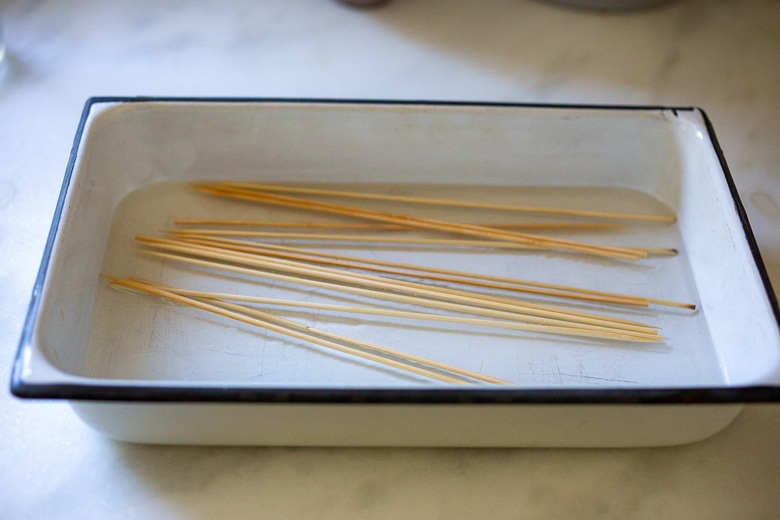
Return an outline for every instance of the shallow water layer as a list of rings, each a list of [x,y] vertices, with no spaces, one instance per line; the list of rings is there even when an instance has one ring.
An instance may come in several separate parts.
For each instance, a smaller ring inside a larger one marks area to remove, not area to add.
[[[584,338],[340,312],[278,307],[267,310],[311,327],[498,378],[523,387],[563,387],[590,388],[711,385],[723,383],[723,375],[701,312],[663,307],[629,308],[603,304],[565,302],[537,296],[493,291],[504,296],[629,319],[661,327],[665,340],[658,344]],[[154,298],[118,292],[103,286],[97,293],[89,338],[79,372],[85,377],[246,385],[403,387],[431,383],[428,379],[307,342]],[[697,304],[697,294],[678,229],[674,224],[643,223],[498,210],[297,194],[332,203],[441,220],[483,224],[620,224],[618,228],[577,230],[522,229],[526,232],[598,244],[679,249],[677,256],[654,256],[637,261],[616,260],[569,252],[512,249],[456,245],[325,241],[324,233],[386,239],[475,239],[430,231],[370,230],[240,226],[269,233],[312,233],[312,239],[269,237],[252,239],[315,248],[322,251],[651,297]],[[179,218],[250,220],[268,222],[328,224],[356,223],[355,219],[309,211],[222,199],[195,192],[184,183],[160,183],[132,193],[116,209],[104,258],[102,273],[120,276],[138,276],[180,287],[303,301],[420,310],[418,306],[273,279],[206,270],[141,255],[133,238],[137,234],[160,236]],[[316,185],[338,189],[430,198],[660,215],[670,211],[653,198],[636,191],[611,188],[528,188],[520,186],[447,186],[421,185]]]

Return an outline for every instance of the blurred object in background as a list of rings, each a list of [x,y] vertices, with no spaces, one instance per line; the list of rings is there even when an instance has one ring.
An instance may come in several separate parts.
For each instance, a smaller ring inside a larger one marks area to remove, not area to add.
[[[547,2],[588,9],[636,9],[654,6],[669,2],[672,0],[546,0]],[[340,2],[351,6],[362,7],[371,7],[387,3],[391,0],[337,0]]]
[[[387,3],[391,0],[337,0],[340,2],[347,5],[358,7],[371,7],[376,6]]]
[[[599,9],[634,9],[643,8],[660,5],[666,3],[670,3],[671,0],[547,0],[548,2],[582,8]]]
[[[1,64],[4,60],[5,54],[5,43],[3,33],[2,17],[0,14],[0,62]]]

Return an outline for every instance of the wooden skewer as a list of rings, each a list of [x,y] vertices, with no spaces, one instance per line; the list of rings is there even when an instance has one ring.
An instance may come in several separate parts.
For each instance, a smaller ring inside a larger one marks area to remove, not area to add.
[[[340,342],[356,345],[368,351],[366,354],[381,353],[380,359],[386,356],[387,361],[391,361],[395,357],[399,358],[410,365],[401,368],[412,371],[414,364],[423,365],[429,377],[436,377],[436,370],[443,372],[445,374],[439,374],[439,379],[443,381],[464,382],[471,382],[454,379],[449,374],[453,374],[485,383],[501,385],[509,385],[507,381],[432,360],[401,352],[391,349],[307,326],[300,325],[290,320],[284,320],[277,318],[282,324],[301,331],[313,341],[316,337],[324,337]],[[223,306],[230,309],[240,309],[250,315],[266,314],[259,311],[224,302],[219,302]],[[356,350],[355,355],[362,350]]]
[[[484,296],[467,295],[460,292],[394,280],[390,281],[351,273],[346,275],[321,268],[291,266],[290,262],[261,260],[254,255],[210,251],[204,247],[160,243],[157,238],[157,243],[151,245],[182,253],[178,255],[156,251],[143,251],[147,254],[192,263],[203,266],[262,276],[269,278],[376,296],[376,291],[381,291],[382,298],[419,304],[463,312],[489,315],[538,323],[593,330],[618,331],[651,337],[657,334],[657,328],[602,316],[563,310],[546,306],[534,305]],[[193,258],[192,254],[213,259],[218,262]],[[314,280],[308,277],[321,278],[325,277],[328,281]],[[368,288],[353,287],[357,282]],[[268,268],[275,271],[283,270],[287,273],[269,272]],[[234,265],[240,263],[250,268]],[[403,294],[393,294],[399,291]],[[257,271],[258,267],[264,270]]]
[[[145,244],[187,254],[203,256],[218,260],[244,264],[256,267],[286,270],[298,275],[323,278],[341,283],[354,284],[358,282],[384,291],[391,290],[400,290],[417,295],[450,299],[454,298],[465,303],[477,302],[483,306],[488,305],[507,310],[525,312],[557,319],[564,315],[568,320],[586,323],[597,323],[607,322],[632,329],[648,331],[658,329],[640,323],[589,313],[579,312],[536,303],[524,302],[518,300],[401,280],[355,273],[288,260],[264,257],[258,254],[227,250],[221,247],[205,246],[168,239],[140,236],[136,240]]]
[[[242,200],[280,205],[302,209],[352,216],[358,218],[400,224],[425,229],[444,231],[514,243],[544,247],[550,249],[576,252],[617,259],[636,260],[647,256],[646,251],[622,247],[602,246],[524,233],[501,230],[479,226],[364,209],[347,206],[323,203],[315,201],[236,188],[220,184],[205,184],[197,183],[192,185],[195,190],[214,195]]]
[[[435,308],[454,312],[465,313],[504,319],[516,320],[521,319],[532,323],[550,320],[530,319],[517,313],[422,298],[400,294],[384,293],[376,290],[359,287],[353,287],[270,272],[195,258],[183,255],[158,251],[144,250],[142,254],[212,269],[222,270],[235,273],[327,289],[398,302]],[[561,326],[570,326],[573,336],[580,330],[603,330],[603,339],[623,339],[624,331],[607,328],[600,329],[592,326],[582,325],[572,326],[564,322]],[[640,341],[656,342],[665,339],[654,331],[648,332],[634,332],[625,332]]]
[[[211,219],[189,218],[178,218],[174,220],[174,224],[188,226],[195,225],[218,226],[252,227],[259,228],[293,228],[316,229],[368,230],[403,230],[414,229],[398,224],[354,223],[282,221],[263,221],[239,219]],[[490,223],[479,225],[500,229],[534,229],[557,230],[612,230],[624,227],[618,224],[606,223]]]
[[[215,237],[201,237],[196,234],[184,234],[180,237],[174,230],[173,237],[187,242],[224,247],[243,252],[257,252],[330,265],[367,270],[376,272],[406,276],[413,276],[433,280],[444,281],[553,297],[595,302],[647,307],[652,303],[659,305],[695,310],[694,304],[585,289],[575,287],[544,283],[452,270],[379,260],[340,254],[317,252],[297,247]]]
[[[271,238],[305,240],[321,242],[337,241],[342,242],[387,244],[400,244],[438,246],[469,247],[528,250],[549,249],[543,246],[528,245],[490,240],[439,239],[427,238],[393,237],[384,237],[336,234],[275,232],[248,230],[212,229],[176,229],[164,230],[167,234],[176,235],[199,235],[256,238]],[[647,255],[668,256],[674,256],[678,253],[676,249],[670,248],[641,248]]]
[[[609,219],[646,221],[653,222],[672,223],[676,221],[675,216],[609,212],[519,205],[488,203],[394,195],[338,190],[284,185],[247,182],[225,182],[219,184],[243,189],[302,194],[322,195],[371,200],[380,200],[418,204],[505,210],[511,211]]]
[[[566,335],[573,335],[570,328],[536,325],[500,320],[493,320],[407,311],[395,310],[373,307],[346,306],[341,305],[278,299],[236,294],[184,289],[177,289],[169,287],[170,291],[183,296],[250,303],[272,306],[313,309],[352,314],[362,314],[402,318],[426,321],[437,321],[486,327]],[[588,337],[603,338],[602,333],[590,333],[586,331],[578,331],[575,335]],[[616,334],[612,338],[628,341],[637,341],[635,337],[627,335],[623,336]],[[154,284],[154,282],[134,278],[130,278],[141,283]],[[662,338],[655,336],[659,342]]]
[[[323,278],[334,282],[350,284],[360,283],[382,291],[401,291],[420,296],[456,300],[464,303],[485,306],[511,311],[529,313],[533,315],[579,322],[599,325],[609,323],[616,327],[625,327],[630,330],[648,332],[657,328],[638,323],[606,316],[563,309],[546,305],[523,302],[517,300],[451,289],[407,281],[373,276],[305,264],[289,260],[269,258],[238,251],[232,251],[219,247],[201,245],[167,239],[137,235],[136,240],[143,244],[176,252],[262,268],[286,271],[298,275]]]
[[[301,339],[335,350],[427,377],[450,383],[464,383],[471,379],[487,383],[506,385],[510,383],[506,381],[405,353],[301,325],[291,320],[283,319],[264,312],[210,298],[195,298],[182,295],[167,287],[156,284],[147,284],[134,280],[106,276],[110,283],[143,292],[252,325],[264,328],[280,334]],[[453,377],[452,374],[462,377]],[[353,345],[360,348],[348,346]]]
[[[524,245],[530,245],[552,249],[566,250],[608,257],[634,260],[647,256],[646,251],[622,247],[602,246],[532,234],[488,228],[481,226],[369,210],[347,206],[323,203],[311,200],[247,190],[235,189],[221,185],[211,186],[196,185],[196,189],[216,195],[294,207],[355,217],[377,221],[401,224],[407,226],[494,239]]]
[[[499,282],[481,279],[478,275],[392,262],[385,262],[345,255],[317,253],[298,248],[273,244],[262,244],[248,241],[186,235],[181,236],[173,235],[175,239],[196,244],[226,248],[237,251],[261,254],[334,266],[359,269],[382,273],[416,277],[425,279],[451,282],[488,288],[508,290],[546,296],[596,302],[649,307],[649,299],[609,294],[590,294],[581,292],[575,289],[567,290],[523,286],[523,281],[515,280]]]

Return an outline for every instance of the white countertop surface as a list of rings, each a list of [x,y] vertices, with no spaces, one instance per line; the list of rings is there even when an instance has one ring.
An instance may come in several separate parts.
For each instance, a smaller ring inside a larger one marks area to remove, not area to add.
[[[0,74],[0,390],[0,519],[91,518],[414,518],[765,519],[780,518],[780,406],[750,404],[732,425],[709,440],[686,446],[655,449],[592,450],[348,449],[170,447],[127,445],[104,439],[83,425],[64,402],[21,401],[9,395],[8,377],[81,109],[90,95],[303,97],[567,103],[697,105],[710,116],[746,207],[772,281],[780,287],[780,2],[773,0],[682,0],[654,10],[621,14],[572,10],[530,0],[396,0],[376,10],[350,9],[329,0],[136,1],[126,0],[1,0],[0,11],[8,52]]]

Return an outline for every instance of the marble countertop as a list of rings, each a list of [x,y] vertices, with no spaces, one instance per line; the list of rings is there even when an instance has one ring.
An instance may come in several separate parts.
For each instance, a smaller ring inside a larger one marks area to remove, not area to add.
[[[177,447],[128,445],[106,440],[83,425],[64,402],[19,401],[8,393],[8,376],[78,120],[86,98],[101,95],[298,97],[701,106],[711,118],[746,207],[771,279],[780,287],[780,40],[780,3],[775,0],[680,0],[649,11],[622,13],[580,11],[531,0],[393,1],[370,11],[348,8],[331,0],[199,1],[1,0],[0,12],[8,51],[0,73],[0,380],[5,388],[0,394],[0,518],[463,518],[625,518],[770,519],[780,515],[780,407],[750,404],[732,425],[710,439],[692,445],[655,449],[590,450],[568,449],[340,449]]]

